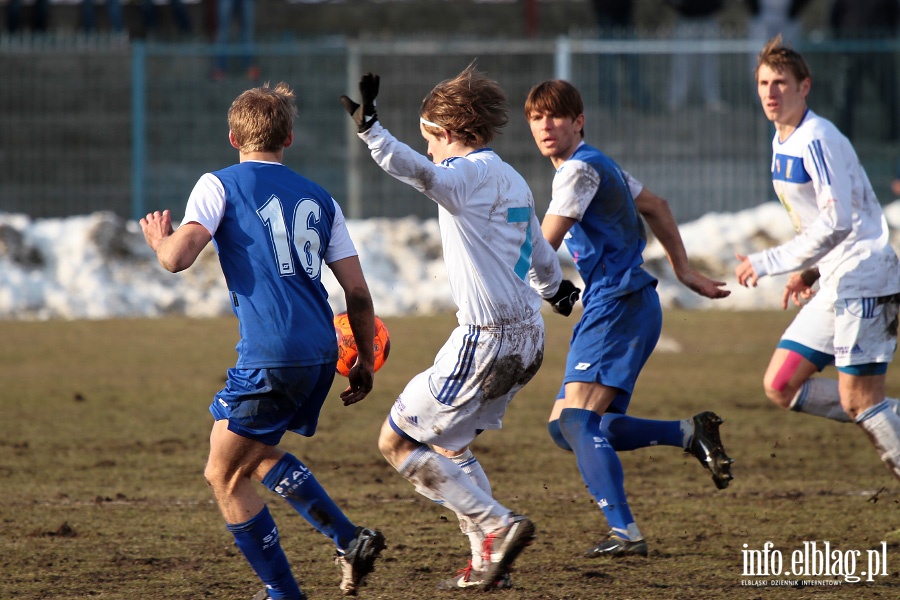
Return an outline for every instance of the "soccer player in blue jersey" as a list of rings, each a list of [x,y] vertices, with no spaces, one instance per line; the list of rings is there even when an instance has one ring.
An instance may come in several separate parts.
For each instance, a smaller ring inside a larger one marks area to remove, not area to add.
[[[564,240],[585,285],[582,316],[573,331],[563,384],[549,418],[549,431],[557,446],[574,452],[581,475],[604,514],[610,528],[609,534],[586,552],[586,557],[647,555],[647,545],[629,509],[624,487],[624,474],[617,452],[658,445],[676,446],[694,455],[711,473],[717,488],[725,488],[731,479],[731,460],[725,453],[719,434],[720,417],[708,411],[683,420],[666,421],[639,419],[626,415],[637,376],[657,343],[661,331],[662,313],[656,289],[657,280],[642,267],[646,237],[642,216],[661,243],[680,282],[707,298],[723,298],[729,295],[724,283],[707,278],[690,267],[678,228],[666,201],[648,190],[603,153],[583,141],[584,112],[580,92],[567,81],[550,80],[531,88],[525,104],[525,114],[539,150],[556,168],[550,205],[541,225],[544,236],[556,250]]]
[[[254,600],[304,599],[279,542],[278,528],[251,480],[257,480],[283,498],[315,528],[335,542],[343,594],[354,595],[385,545],[382,533],[353,524],[327,494],[304,463],[276,447],[287,430],[310,438],[315,432],[320,410],[333,382],[338,353],[332,313],[321,278],[323,263],[329,267],[344,291],[350,323],[359,348],[359,358],[349,375],[349,385],[340,395],[346,406],[363,400],[372,389],[374,376],[374,314],[371,296],[340,207],[322,187],[282,165],[283,151],[293,143],[294,93],[285,83],[246,90],[228,110],[229,140],[239,154],[240,163],[202,176],[192,191],[181,226],[173,230],[169,210],[152,212],[140,221],[146,239],[164,268],[175,273],[190,267],[210,240],[214,242],[240,328],[237,362],[209,408],[214,418],[205,476],[235,542],[265,585]]]
[[[786,210],[798,235],[781,245],[745,256],[738,253],[737,280],[742,286],[755,287],[760,276],[790,273],[781,304],[786,309],[791,301],[802,308],[779,341],[764,376],[764,389],[769,399],[783,408],[859,425],[874,444],[884,464],[900,479],[900,419],[897,400],[885,397],[886,370],[896,350],[900,283],[900,261],[892,247],[886,219],[868,178],[849,140],[831,123],[808,108],[807,99],[812,83],[810,68],[799,53],[783,44],[780,35],[770,40],[759,54],[756,76],[759,97],[766,117],[775,124],[771,170],[775,192]],[[812,377],[833,362],[838,372],[837,379]]]

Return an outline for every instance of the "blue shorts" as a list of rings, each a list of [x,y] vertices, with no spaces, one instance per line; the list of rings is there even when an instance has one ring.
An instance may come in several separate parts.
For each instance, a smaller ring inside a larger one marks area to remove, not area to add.
[[[287,367],[264,369],[229,369],[225,387],[216,396],[208,409],[216,420],[228,419],[228,430],[240,435],[270,445],[277,445],[287,430],[309,437],[315,434],[320,411],[329,392],[335,375],[335,363],[303,367]]]
[[[627,410],[638,375],[657,344],[662,328],[662,312],[658,295],[654,286],[649,285],[622,297],[598,299],[589,304],[573,331],[563,384],[558,397],[564,397],[565,384],[572,382],[599,383],[608,387],[618,388],[620,392],[610,405],[608,411],[624,414]]]

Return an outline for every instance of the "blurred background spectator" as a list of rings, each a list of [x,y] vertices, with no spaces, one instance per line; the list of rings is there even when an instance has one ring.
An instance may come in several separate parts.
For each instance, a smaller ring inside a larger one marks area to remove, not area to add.
[[[838,112],[837,125],[844,134],[852,139],[854,131],[854,111],[867,82],[872,84],[885,112],[884,121],[887,138],[892,141],[898,140],[898,103],[896,63],[892,54],[880,54],[877,60],[872,60],[872,56],[864,51],[849,50],[843,53],[837,77],[838,85]],[[895,39],[900,21],[900,3],[896,0],[833,0],[830,16],[830,23],[835,39],[847,40]]]
[[[105,0],[106,7],[109,20],[110,29],[116,33],[122,33],[125,31],[122,7],[120,0]],[[82,0],[81,28],[86,33],[91,33],[95,31],[96,27],[96,0]]]
[[[221,46],[227,44],[231,36],[232,18],[236,13],[238,24],[238,41],[244,46],[240,59],[241,64],[249,80],[254,81],[260,79],[260,71],[252,51],[252,45],[254,36],[256,9],[256,0],[218,0],[218,11],[216,43]],[[221,51],[216,59],[212,76],[214,80],[219,81],[223,80],[227,77],[231,55]]]
[[[170,12],[177,30],[180,34],[187,35],[191,33],[193,28],[191,20],[183,0],[166,0],[170,6]],[[156,34],[159,28],[158,17],[159,7],[156,6],[155,0],[142,0],[141,9],[143,17],[144,34],[149,36]]]
[[[42,33],[47,30],[49,18],[49,0],[36,0],[31,9],[30,30],[35,33]],[[19,31],[21,26],[22,6],[22,0],[9,0],[6,11],[7,21],[7,29],[9,33],[15,33]]]
[[[620,99],[618,93],[620,88],[627,90],[628,96],[622,103],[644,110],[652,109],[653,105],[652,98],[641,82],[641,74],[638,55],[631,53],[626,54],[600,54],[599,60],[600,101],[612,109],[619,106]],[[634,19],[635,0],[591,0],[600,39],[635,39],[636,29]],[[624,86],[619,84],[619,77],[624,78]]]
[[[726,109],[720,95],[719,56],[714,53],[693,54],[678,52],[673,55],[671,68],[668,104],[669,110],[674,112],[680,109],[687,103],[694,77],[699,77],[700,89],[706,109],[715,112],[722,112]],[[723,0],[663,0],[677,11],[672,33],[673,40],[697,40],[706,39],[717,40],[723,36],[717,17],[723,6]]]
[[[745,0],[747,4],[751,15],[747,25],[748,37],[759,44],[760,50],[765,42],[780,33],[785,41],[790,45],[795,46],[802,40],[802,26],[798,17],[803,9],[809,4],[810,0]],[[753,58],[754,68],[756,64],[755,54]]]

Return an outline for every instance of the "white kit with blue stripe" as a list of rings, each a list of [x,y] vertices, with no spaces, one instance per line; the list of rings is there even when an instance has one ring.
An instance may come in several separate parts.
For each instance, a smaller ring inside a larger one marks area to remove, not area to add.
[[[837,298],[866,298],[881,297],[900,292],[900,262],[890,244],[887,222],[864,169],[849,140],[829,121],[807,110],[800,124],[786,140],[780,142],[777,132],[773,141],[772,175],[775,192],[787,212],[798,235],[784,244],[750,255],[751,264],[759,276],[789,273],[816,266],[820,272],[820,293],[832,301]]]
[[[499,326],[524,322],[541,309],[541,299],[528,284],[528,271],[534,265],[538,292],[553,296],[562,278],[557,255],[544,239],[535,213],[532,193],[522,177],[488,147],[461,157],[453,157],[437,165],[395,138],[377,122],[370,130],[359,136],[366,141],[374,159],[386,172],[423,193],[438,205],[443,255],[460,324]]]

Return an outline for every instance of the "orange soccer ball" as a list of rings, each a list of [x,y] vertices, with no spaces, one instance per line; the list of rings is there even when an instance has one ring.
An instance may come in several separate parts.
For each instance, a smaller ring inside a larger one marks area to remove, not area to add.
[[[336,372],[346,377],[355,363],[358,355],[357,346],[350,325],[347,313],[343,312],[334,316],[334,324],[338,345],[338,359],[336,367]],[[388,357],[390,350],[390,336],[388,330],[382,320],[376,316],[375,321],[376,326],[374,339],[375,371],[379,370],[384,364]]]

